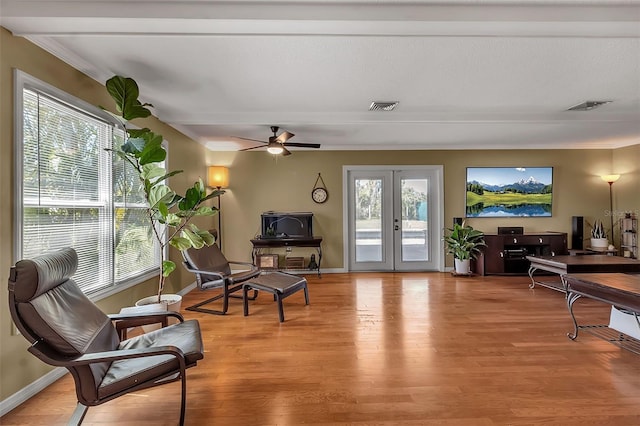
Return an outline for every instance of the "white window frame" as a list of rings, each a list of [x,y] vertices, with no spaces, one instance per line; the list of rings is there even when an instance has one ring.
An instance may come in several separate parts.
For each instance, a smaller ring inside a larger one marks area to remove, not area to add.
[[[13,263],[21,259],[23,251],[23,231],[22,227],[23,219],[23,129],[24,105],[23,90],[32,89],[46,94],[88,114],[93,115],[106,122],[116,124],[114,118],[99,108],[73,96],[30,75],[14,68],[14,180],[14,219],[13,223],[14,235]],[[118,282],[114,282],[114,272],[110,272],[110,285],[87,294],[90,299],[96,301],[122,291],[154,277],[158,277],[160,264],[149,270]],[[112,242],[114,237],[113,212],[119,205],[115,203],[112,196],[109,202]],[[114,255],[112,246],[111,260]],[[112,260],[111,267],[115,265]]]

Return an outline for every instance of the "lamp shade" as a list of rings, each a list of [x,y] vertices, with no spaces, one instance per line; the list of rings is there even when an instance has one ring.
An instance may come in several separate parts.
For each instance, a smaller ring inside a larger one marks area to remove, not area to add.
[[[609,175],[602,175],[601,178],[604,181],[608,183],[612,183],[617,181],[620,177],[620,175],[618,174],[613,174]]]
[[[229,171],[227,167],[223,166],[208,166],[208,185],[211,187],[217,187],[224,188],[228,187],[229,183]]]

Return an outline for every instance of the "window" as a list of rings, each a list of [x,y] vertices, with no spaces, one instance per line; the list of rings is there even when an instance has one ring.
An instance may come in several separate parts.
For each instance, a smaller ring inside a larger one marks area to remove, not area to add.
[[[130,165],[104,150],[123,143],[124,131],[115,126],[104,112],[21,73],[17,73],[18,117],[22,120],[16,140],[17,164],[16,182],[18,198],[16,258],[30,258],[42,253],[70,246],[78,252],[79,266],[74,278],[84,292],[91,295],[111,293],[122,284],[133,284],[147,278],[157,272],[160,260],[159,251],[147,216],[144,195],[137,175]]]

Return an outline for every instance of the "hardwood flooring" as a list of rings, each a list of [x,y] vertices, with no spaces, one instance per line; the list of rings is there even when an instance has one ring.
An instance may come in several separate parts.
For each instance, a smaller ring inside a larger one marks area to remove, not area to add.
[[[310,305],[305,307],[302,291],[284,300],[286,322],[279,324],[276,303],[264,292],[251,304],[249,317],[243,317],[241,300],[232,300],[228,316],[217,316],[184,311],[185,318],[199,318],[205,339],[206,358],[188,372],[187,424],[192,425],[478,425],[640,425],[640,357],[582,332],[575,342],[565,336],[572,329],[563,294],[544,288],[528,289],[528,277],[454,277],[445,273],[352,273],[309,276]],[[84,425],[176,425],[179,414],[179,382],[122,397],[89,410]],[[1,425],[64,425],[76,405],[72,379],[68,375],[1,419]],[[594,301],[581,299],[573,308],[581,323],[607,323],[610,307]],[[210,292],[194,291],[184,297],[183,307],[212,296]]]

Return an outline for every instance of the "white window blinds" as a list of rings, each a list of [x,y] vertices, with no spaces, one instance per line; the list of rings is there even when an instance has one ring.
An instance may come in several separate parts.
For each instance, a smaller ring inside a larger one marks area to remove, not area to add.
[[[36,89],[23,88],[22,191],[21,258],[27,258],[65,247],[72,247],[78,252],[79,266],[74,278],[85,293],[93,293],[108,288],[159,268],[159,250],[152,235],[141,186],[137,175],[130,165],[111,155],[106,149],[123,142],[123,132],[106,121]]]

